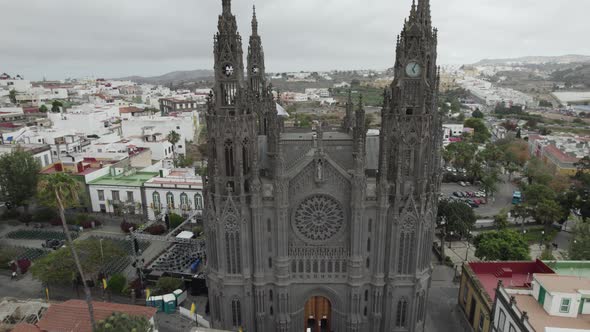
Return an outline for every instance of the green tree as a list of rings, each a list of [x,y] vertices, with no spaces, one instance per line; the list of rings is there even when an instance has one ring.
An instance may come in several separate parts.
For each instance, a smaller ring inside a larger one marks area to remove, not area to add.
[[[527,177],[529,184],[539,183],[542,184],[548,184],[551,180],[553,176],[551,171],[543,162],[543,161],[535,157],[533,157],[527,164],[524,174]]]
[[[542,200],[536,207],[533,211],[533,215],[536,220],[544,225],[545,234],[549,234],[551,231],[552,224],[557,221],[558,221],[562,213],[562,210],[560,206],[556,201],[552,200]]]
[[[482,113],[479,109],[477,109],[472,113],[472,117],[474,118],[483,119],[484,117],[483,111]]]
[[[184,221],[184,219],[183,217],[179,215],[174,213],[170,213],[169,215],[170,227],[172,229],[174,229],[181,225]]]
[[[79,191],[78,183],[70,175],[63,173],[57,173],[46,176],[39,184],[39,195],[43,202],[48,206],[58,207],[63,229],[66,236],[67,244],[69,248],[79,275],[81,277],[85,294],[91,322],[92,330],[96,331],[96,324],[93,311],[92,296],[89,288],[87,284],[86,279],[82,265],[75,246],[73,242],[66,223],[65,212],[65,208],[72,204],[77,204],[79,201],[78,197]],[[40,278],[40,273],[36,275]]]
[[[127,279],[121,274],[114,274],[109,278],[108,283],[108,289],[110,289],[113,293],[117,294],[121,294],[126,285],[127,281]]]
[[[498,187],[498,183],[501,181],[498,170],[496,168],[492,168],[487,171],[481,180],[481,187],[485,194],[487,200],[488,196],[493,196],[497,191]]]
[[[487,232],[479,234],[475,239],[474,242],[476,249],[475,256],[483,260],[490,261],[511,261],[530,260],[529,253],[530,249],[522,235],[515,231],[507,229],[502,230]]]
[[[16,90],[12,89],[11,91],[10,89],[9,95],[9,99],[12,104],[17,104],[17,100],[16,97],[17,93]]]
[[[503,210],[501,212],[494,216],[494,224],[497,228],[499,230],[505,229],[509,226],[508,219],[507,211]]]
[[[98,322],[96,330],[98,332],[121,332],[125,331],[132,332],[150,332],[154,330],[147,318],[143,316],[134,316],[123,313],[115,312],[113,314],[105,319]]]
[[[167,138],[168,142],[172,144],[173,158],[175,164],[177,163],[176,152],[176,145],[180,140],[180,134],[179,134],[175,131],[171,131],[167,136]]]
[[[156,284],[156,289],[154,292],[158,294],[165,294],[170,293],[178,289],[181,289],[183,285],[181,280],[177,278],[169,277],[163,277],[159,278]]]
[[[0,156],[0,195],[4,201],[8,201],[18,206],[23,206],[27,214],[29,205],[37,190],[37,186],[39,178],[40,165],[31,153],[25,151],[20,147],[8,154]]]
[[[58,100],[54,100],[52,103],[51,113],[59,113],[62,107],[63,107],[63,103],[62,102]]]
[[[465,120],[464,125],[465,127],[474,129],[473,141],[477,143],[486,143],[491,138],[491,134],[482,120],[477,118],[472,118]]]
[[[48,111],[48,109],[46,105],[41,105],[39,108],[39,112],[43,113],[47,113]]]
[[[571,240],[569,251],[569,259],[574,260],[590,260],[590,223],[578,223],[574,228],[572,242]]]
[[[437,219],[439,224],[445,219],[444,231],[448,234],[452,231],[455,234],[463,238],[467,237],[474,227],[476,221],[476,217],[472,208],[462,202],[452,202],[445,200],[441,200],[438,205],[438,215]]]
[[[577,174],[575,175],[582,175],[582,174],[590,172],[590,156],[584,156],[584,157],[574,164],[574,165],[577,169]]]
[[[514,217],[516,221],[521,220],[520,224],[521,226],[521,233],[525,233],[524,232],[525,227],[524,227],[526,219],[531,216],[531,212],[528,206],[524,204],[517,204],[512,207],[511,212]]]

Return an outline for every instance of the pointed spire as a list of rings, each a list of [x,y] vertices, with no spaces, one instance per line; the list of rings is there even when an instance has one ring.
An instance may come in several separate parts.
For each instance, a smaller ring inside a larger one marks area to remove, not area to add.
[[[414,21],[416,18],[416,13],[417,15],[416,9],[416,5],[415,0],[412,0],[412,3],[410,15],[410,21]]]
[[[258,23],[256,15],[256,9],[254,4],[253,6],[253,10],[252,27],[252,35],[258,35]]]
[[[223,13],[225,14],[227,13],[231,13],[231,0],[222,0]]]
[[[431,24],[430,0],[418,0],[418,12],[417,14],[419,19],[421,23],[429,27]]]

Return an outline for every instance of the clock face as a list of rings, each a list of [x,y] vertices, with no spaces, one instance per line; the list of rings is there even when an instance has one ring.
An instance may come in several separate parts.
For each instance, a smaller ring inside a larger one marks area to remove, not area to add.
[[[411,62],[407,64],[406,69],[406,74],[410,77],[414,78],[418,77],[421,73],[421,67],[418,63],[414,62]]]
[[[232,65],[230,64],[226,64],[223,68],[223,73],[228,77],[232,76],[234,72],[234,69]]]
[[[260,71],[259,67],[257,66],[253,66],[252,71],[253,74],[258,74]]]

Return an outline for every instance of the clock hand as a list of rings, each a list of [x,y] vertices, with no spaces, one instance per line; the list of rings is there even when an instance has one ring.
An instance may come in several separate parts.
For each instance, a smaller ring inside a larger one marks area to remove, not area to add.
[[[416,70],[417,64],[414,64],[413,69],[412,67],[412,72],[415,73],[416,73]]]

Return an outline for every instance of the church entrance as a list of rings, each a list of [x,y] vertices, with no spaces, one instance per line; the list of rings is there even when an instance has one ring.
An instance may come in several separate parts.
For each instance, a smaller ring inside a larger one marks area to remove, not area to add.
[[[331,303],[327,298],[319,296],[315,296],[308,300],[305,306],[305,332],[331,332]]]

